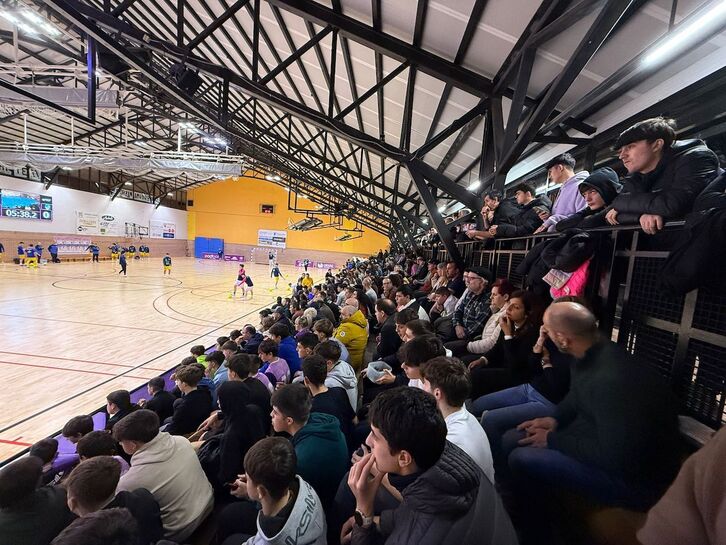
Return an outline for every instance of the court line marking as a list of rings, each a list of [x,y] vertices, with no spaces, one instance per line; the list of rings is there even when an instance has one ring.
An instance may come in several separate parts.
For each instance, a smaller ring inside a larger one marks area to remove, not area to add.
[[[25,367],[30,367],[73,372],[117,377],[122,376],[111,373],[99,371],[95,371],[83,369],[67,368],[56,367],[37,364],[10,362],[11,361],[0,360],[0,364],[4,364],[15,365]],[[123,375],[123,376],[136,379],[145,380],[150,380],[146,377],[140,377],[129,375]]]
[[[269,302],[259,306],[252,310],[224,324],[196,337],[190,341],[185,342],[127,371],[77,393],[24,418],[19,421],[10,424],[0,429],[0,433],[3,433],[42,415],[68,402],[118,378],[129,375],[125,374],[130,372],[169,354],[199,339],[206,337],[212,333],[230,325],[270,304]]]
[[[23,319],[47,321],[70,323],[82,325],[97,326],[102,327],[128,329],[155,332],[172,334],[191,335],[199,335],[199,332],[192,332],[174,331],[160,330],[130,326],[107,324],[93,323],[61,319],[40,317],[8,314],[4,313],[0,313],[0,316],[5,316]],[[201,324],[189,324],[191,325],[204,326]]]
[[[33,443],[18,442],[20,441],[12,440],[8,440],[0,439],[0,443],[5,444],[7,444],[17,446],[31,447]]]
[[[80,363],[98,364],[119,367],[126,367],[128,368],[135,367],[131,364],[122,364],[103,362],[61,357],[14,352],[4,351],[0,350],[0,354],[4,354],[37,358],[58,360],[75,362]],[[144,369],[166,372],[168,369],[162,369],[146,367]]]

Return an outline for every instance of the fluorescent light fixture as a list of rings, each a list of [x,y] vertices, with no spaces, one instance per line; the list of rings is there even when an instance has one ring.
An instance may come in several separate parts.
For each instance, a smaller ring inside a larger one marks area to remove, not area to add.
[[[281,181],[281,177],[279,175],[275,175],[274,177],[273,175],[273,180],[278,182]]]
[[[60,35],[61,33],[62,32],[52,25],[52,24],[43,22],[40,26],[47,32],[51,35],[56,36]]]
[[[0,16],[13,23],[17,23],[18,20],[16,16],[12,14],[7,12],[2,12],[4,13],[0,13]]]
[[[480,180],[476,180],[469,185],[467,189],[470,191],[473,191],[477,189],[481,186],[481,184]]]
[[[145,140],[138,140],[134,142],[137,145],[144,147],[149,147],[148,142]]]
[[[265,176],[265,179],[268,181],[274,181],[274,176],[273,176],[269,174]]]
[[[39,16],[33,12],[31,11],[24,11],[23,13],[22,11],[22,16],[30,21],[35,24],[39,25],[44,23],[45,21]]]
[[[29,34],[34,34],[32,35],[39,34],[37,30],[31,26],[25,23],[19,23],[16,25],[26,33]]]
[[[171,196],[174,194],[172,192],[168,192],[167,195],[167,196]]]
[[[132,185],[132,182],[125,182],[125,185],[129,186]]]
[[[74,169],[73,168],[65,166],[61,167],[62,171],[63,170],[69,171]]]
[[[448,205],[443,205],[438,208],[438,212],[441,213],[442,213],[446,210],[447,206]]]
[[[645,57],[642,61],[644,65],[651,65],[659,63],[674,55],[680,50],[685,50],[702,36],[714,31],[723,24],[726,16],[726,0],[721,0],[708,9],[698,17],[684,25],[681,25],[667,37],[663,43],[657,46],[650,52]]]

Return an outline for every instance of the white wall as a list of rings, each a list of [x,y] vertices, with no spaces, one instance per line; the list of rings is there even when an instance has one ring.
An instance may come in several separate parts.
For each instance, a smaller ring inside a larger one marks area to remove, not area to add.
[[[76,215],[77,211],[102,215],[106,214],[114,216],[123,224],[124,222],[148,225],[150,220],[159,220],[176,223],[176,239],[187,239],[187,211],[161,206],[155,210],[153,205],[120,198],[111,201],[110,197],[66,188],[59,186],[52,186],[46,191],[41,183],[22,180],[0,175],[0,189],[10,189],[51,196],[53,200],[53,221],[30,220],[6,218],[0,217],[0,231],[16,231],[73,234],[77,233]]]

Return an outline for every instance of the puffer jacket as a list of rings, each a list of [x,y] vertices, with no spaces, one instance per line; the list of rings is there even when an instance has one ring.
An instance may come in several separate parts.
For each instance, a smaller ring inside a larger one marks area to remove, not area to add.
[[[486,478],[473,460],[457,446],[447,441],[443,452],[437,463],[426,471],[402,491],[402,501],[398,509],[381,512],[380,529],[354,526],[351,545],[369,545],[382,535],[386,545],[515,545],[519,542],[510,520],[492,483]]]
[[[587,229],[604,225],[604,214],[595,220],[595,216],[613,202],[616,197],[622,188],[622,184],[617,180],[617,174],[607,166],[597,170],[590,176],[581,182],[595,189],[600,195],[605,203],[604,207],[593,210],[587,206],[573,215],[559,221],[556,225],[556,231],[563,232],[569,229],[574,228]]]
[[[625,178],[623,190],[608,209],[618,210],[618,222],[623,223],[637,223],[641,214],[657,214],[667,220],[683,217],[690,211],[696,198],[706,187],[718,173],[719,167],[718,157],[709,149],[701,139],[676,141],[664,154],[655,170],[646,174],[634,173]]]
[[[360,310],[357,310],[350,318],[343,320],[335,332],[334,337],[344,344],[349,352],[351,366],[357,371],[362,367],[364,354],[367,343],[368,337],[366,329],[367,322],[364,316]]]
[[[546,209],[548,212],[551,208],[552,204],[549,198],[544,195],[533,199],[529,204],[523,206],[518,214],[512,218],[510,223],[499,224],[497,227],[496,237],[500,238],[524,236],[532,234],[542,223],[535,209],[537,207]]]

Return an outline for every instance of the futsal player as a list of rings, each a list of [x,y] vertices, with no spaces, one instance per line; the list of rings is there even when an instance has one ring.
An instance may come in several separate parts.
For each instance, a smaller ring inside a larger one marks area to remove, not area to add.
[[[36,256],[39,262],[42,256],[43,246],[39,243],[38,242],[35,246]]]
[[[172,260],[168,252],[166,254],[163,259],[163,273],[165,276],[167,273],[171,276],[171,272]]]
[[[231,298],[235,297],[237,289],[240,285],[244,295],[246,295],[246,283],[247,277],[245,269],[243,264],[240,264],[240,267],[238,271],[238,275],[233,288],[233,294],[229,297]]]
[[[24,242],[21,241],[18,245],[17,248],[17,253],[18,257],[19,265],[23,265],[25,260],[25,255]]]
[[[130,259],[135,259],[136,249],[135,245],[131,244],[130,244],[128,248],[128,256],[126,256]]]
[[[275,263],[275,256],[274,252],[270,250],[268,253],[268,264],[270,268],[271,271]]]
[[[122,250],[120,254],[119,260],[119,264],[121,268],[121,269],[118,274],[119,274],[123,273],[125,277],[127,274],[126,270],[127,264],[126,252]]]
[[[90,251],[92,255],[92,262],[99,262],[99,257],[100,249],[95,243],[91,243],[88,247],[87,245],[86,251]]]
[[[119,246],[118,244],[114,242],[110,247],[109,245],[109,249],[111,252],[111,259],[113,260],[118,259],[119,255]]]
[[[32,243],[25,249],[25,263],[28,268],[38,268],[38,259],[36,255],[36,250]]]
[[[0,263],[4,262],[3,261],[5,250],[5,249],[2,243],[0,241]]]
[[[303,264],[304,270],[307,274],[308,271],[308,269],[310,262],[307,258],[303,260]]]
[[[273,277],[275,282],[274,289],[277,289],[279,280],[282,277],[284,280],[284,277],[281,272],[279,266],[280,265],[276,262],[275,262],[272,269],[271,273],[271,277]]]

